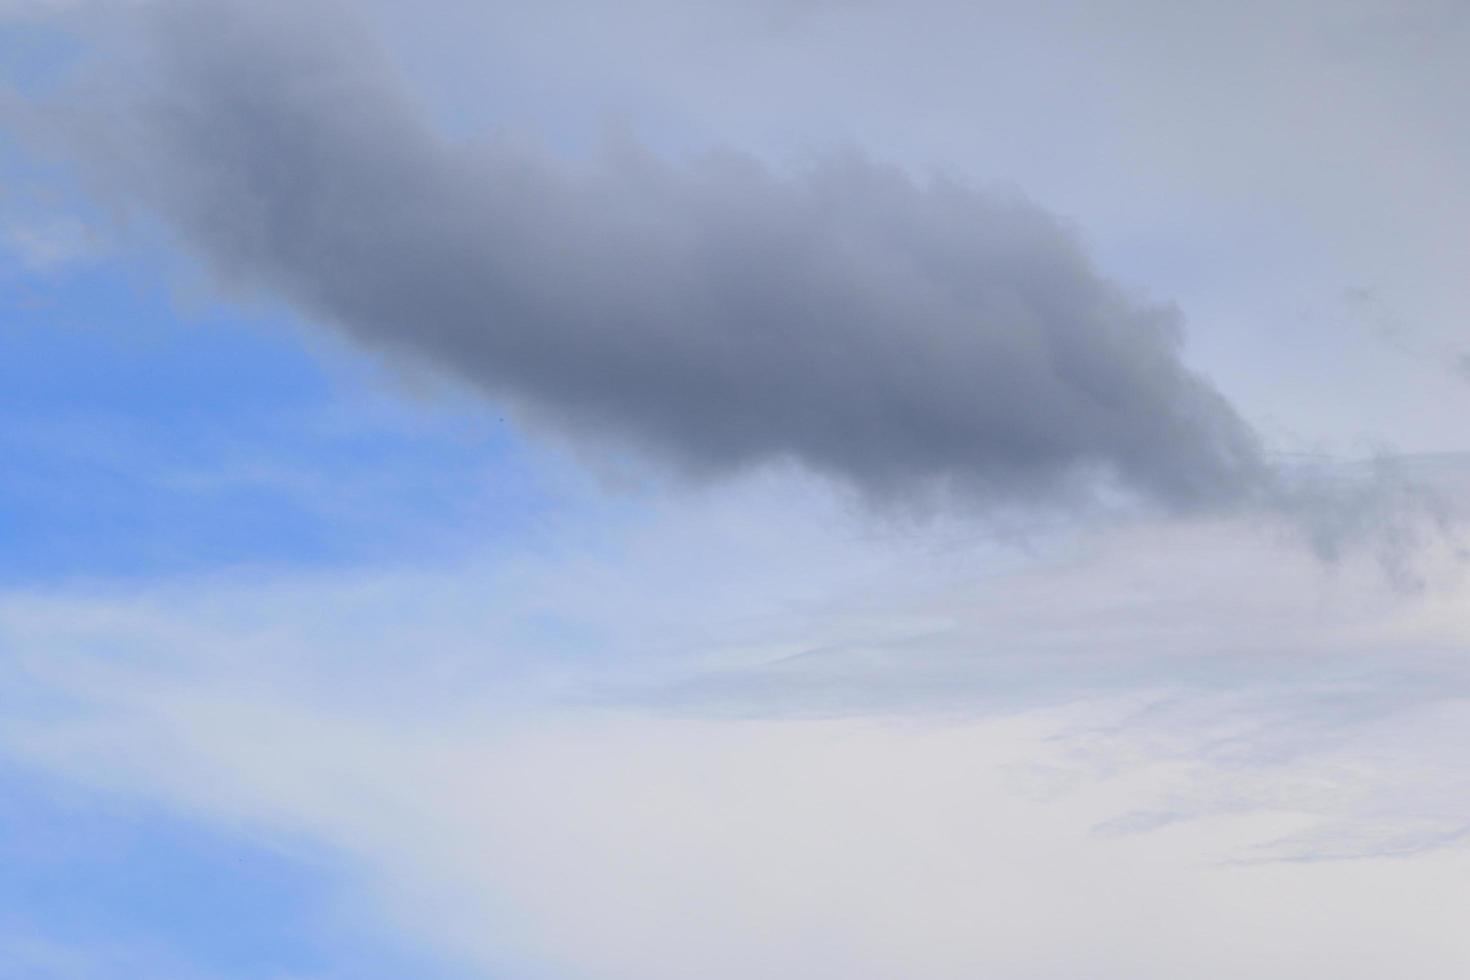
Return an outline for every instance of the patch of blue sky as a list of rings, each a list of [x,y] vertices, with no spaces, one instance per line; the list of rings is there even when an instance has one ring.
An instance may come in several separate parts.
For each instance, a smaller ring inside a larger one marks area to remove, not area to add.
[[[48,271],[27,270],[11,250],[0,276],[0,583],[178,573],[218,567],[432,560],[469,547],[493,547],[527,531],[553,503],[527,450],[490,405],[449,393],[419,397],[375,373],[371,359],[323,341],[306,342],[300,326],[262,309],[243,311],[199,302],[181,304],[168,286],[133,260],[85,258]]]
[[[113,795],[100,795],[28,770],[0,764],[0,979],[69,977],[92,980],[145,976],[165,978],[300,978],[372,980],[409,977],[442,980],[479,976],[365,918],[356,904],[342,901],[354,885],[349,869],[319,851],[221,830]]]

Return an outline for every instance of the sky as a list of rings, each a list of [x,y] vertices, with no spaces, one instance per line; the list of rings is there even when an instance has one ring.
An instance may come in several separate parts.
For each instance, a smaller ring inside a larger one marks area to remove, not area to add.
[[[668,980],[1456,978],[1470,969],[1461,911],[1470,899],[1470,551],[1469,328],[1470,9],[1455,0],[1203,4],[842,0],[554,0],[534,5],[458,0],[0,0],[0,980]]]

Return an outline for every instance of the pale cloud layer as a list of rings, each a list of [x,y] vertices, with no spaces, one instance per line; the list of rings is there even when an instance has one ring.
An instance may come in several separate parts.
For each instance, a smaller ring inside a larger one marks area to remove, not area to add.
[[[1464,590],[1450,555],[1434,587],[1410,594],[1390,587],[1371,564],[1346,562],[1331,570],[1239,523],[1142,525],[1032,540],[1030,554],[941,530],[880,534],[816,490],[760,480],[672,504],[589,547],[574,524],[566,542],[451,570],[223,581],[99,594],[9,595],[0,611],[6,645],[29,653],[11,663],[3,741],[10,755],[59,774],[281,841],[308,841],[359,869],[357,910],[492,973],[525,969],[592,977],[1119,977],[1378,977],[1390,961],[1427,979],[1460,975],[1470,958],[1452,919],[1465,900],[1463,841],[1470,782],[1457,749],[1467,735]]]

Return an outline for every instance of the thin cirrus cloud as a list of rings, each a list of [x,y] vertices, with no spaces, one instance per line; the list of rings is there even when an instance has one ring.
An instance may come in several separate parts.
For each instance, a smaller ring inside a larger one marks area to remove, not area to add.
[[[1101,482],[1181,511],[1236,503],[1262,493],[1272,481],[1253,430],[1210,383],[1183,363],[1178,310],[1140,300],[1098,273],[1067,224],[1016,194],[979,191],[945,179],[917,181],[854,151],[784,174],[731,150],[678,166],[626,145],[581,168],[492,141],[451,143],[434,131],[370,43],[325,6],[152,4],[137,14],[145,45],[104,72],[52,118],[92,185],[127,209],[160,219],[226,283],[286,302],[377,350],[446,372],[513,406],[534,423],[579,438],[637,446],[693,475],[718,475],[773,461],[794,461],[877,500],[910,499],[940,491],[978,502],[1083,499]]]

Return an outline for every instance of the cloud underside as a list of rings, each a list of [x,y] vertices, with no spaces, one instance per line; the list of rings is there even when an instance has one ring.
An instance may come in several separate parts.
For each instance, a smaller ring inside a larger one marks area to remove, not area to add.
[[[981,193],[944,178],[920,182],[854,152],[829,157],[788,175],[731,151],[676,167],[626,143],[579,167],[494,140],[453,142],[437,134],[372,45],[318,8],[204,3],[156,4],[138,15],[147,42],[55,111],[70,148],[95,186],[131,210],[161,219],[228,285],[281,299],[376,350],[452,374],[560,433],[645,450],[695,475],[717,475],[772,461],[794,461],[881,500],[946,491],[968,501],[1075,500],[1106,484],[1181,510],[1236,501],[1258,489],[1264,475],[1254,434],[1216,389],[1181,362],[1178,311],[1139,301],[1097,273],[1067,225],[1015,193]]]

